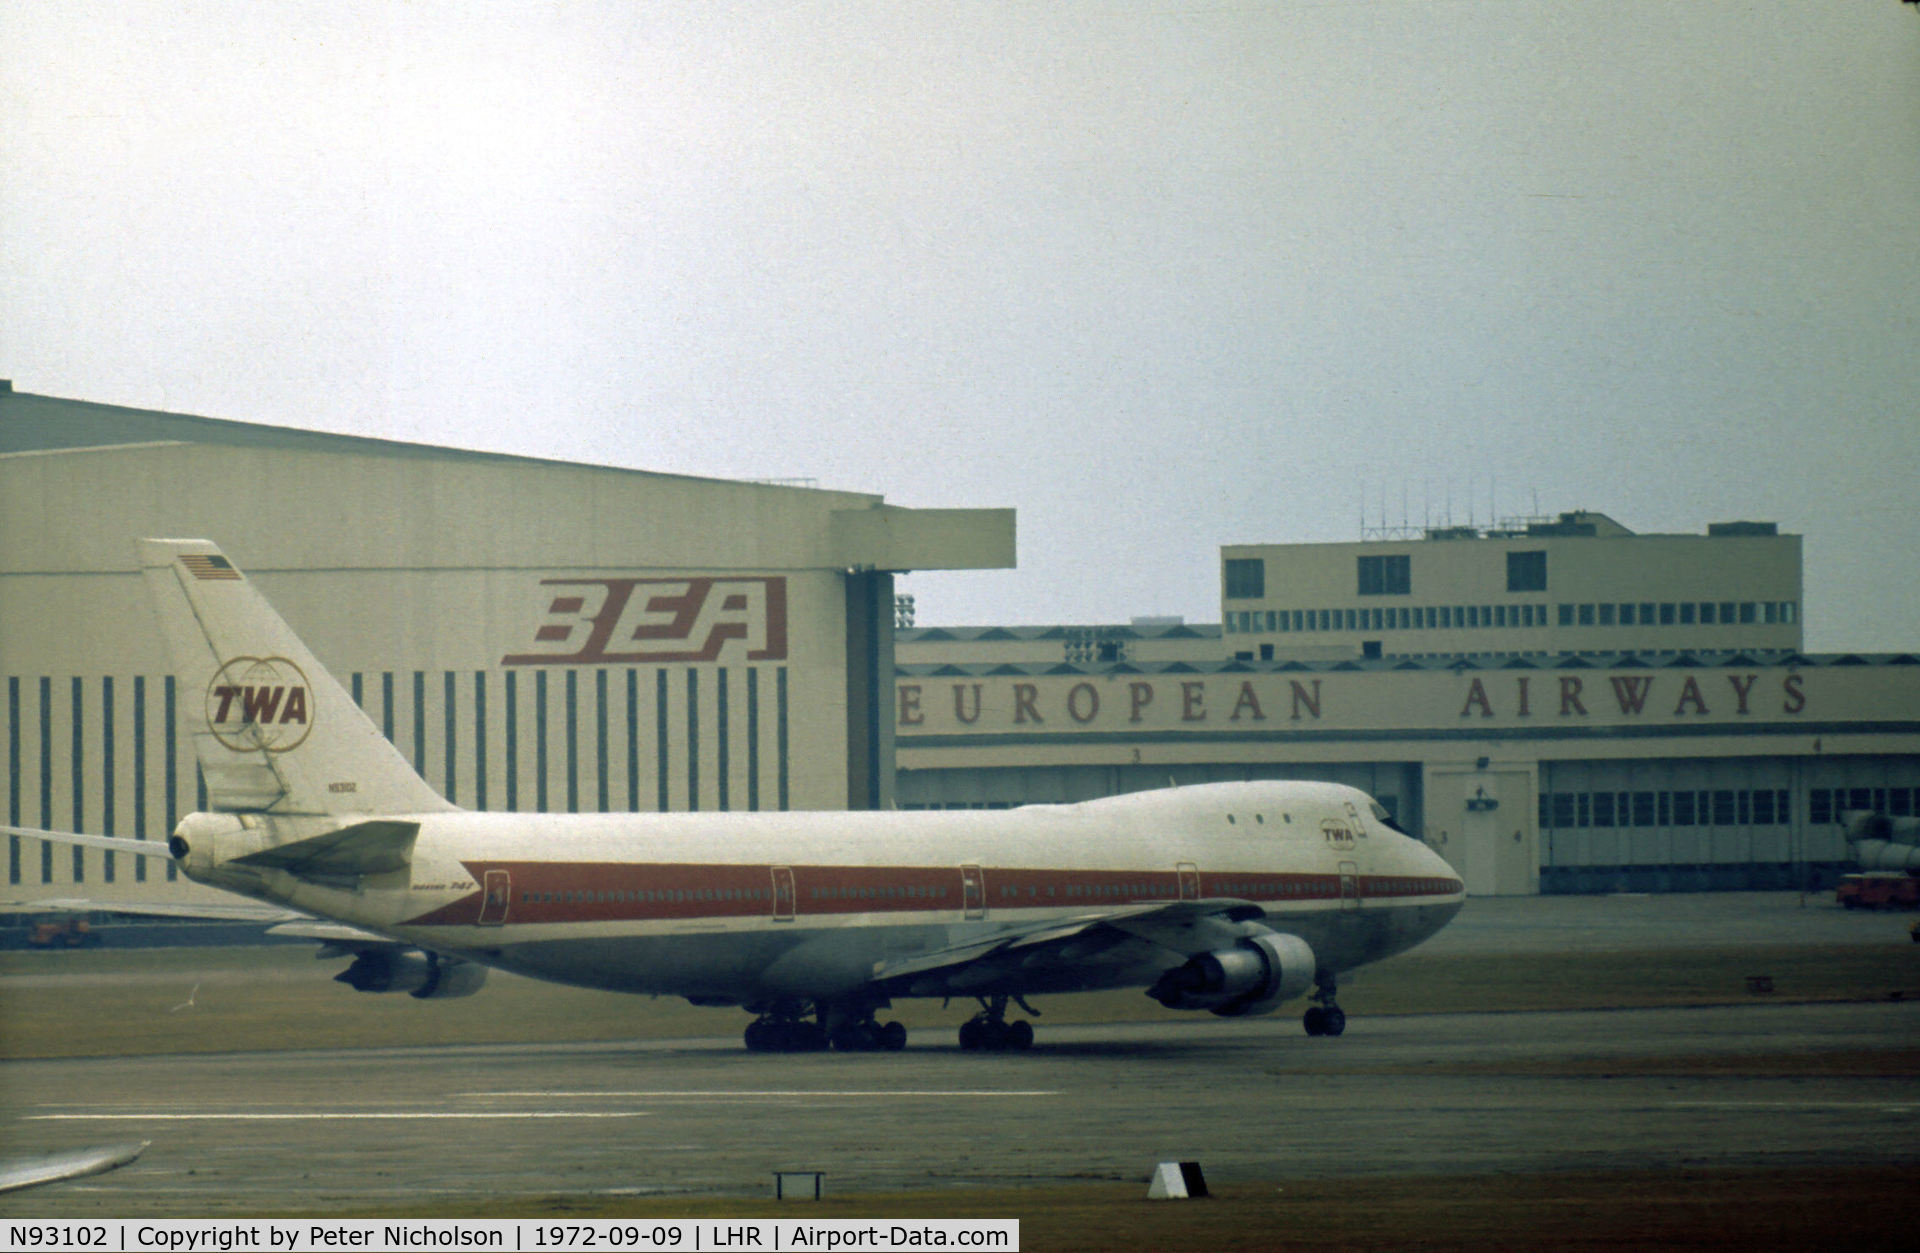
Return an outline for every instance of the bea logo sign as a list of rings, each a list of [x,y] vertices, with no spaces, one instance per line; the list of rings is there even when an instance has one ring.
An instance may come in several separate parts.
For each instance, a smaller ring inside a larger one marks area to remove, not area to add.
[[[300,746],[311,730],[312,693],[304,673],[289,659],[241,657],[225,663],[209,685],[206,695],[206,716],[210,731],[221,744],[236,752],[254,751],[285,752]]]
[[[724,652],[745,661],[780,660],[787,657],[787,587],[785,577],[715,576],[671,578],[546,579],[540,586],[555,588],[546,620],[535,632],[535,643],[546,650],[505,656],[502,665],[617,665],[721,660]]]

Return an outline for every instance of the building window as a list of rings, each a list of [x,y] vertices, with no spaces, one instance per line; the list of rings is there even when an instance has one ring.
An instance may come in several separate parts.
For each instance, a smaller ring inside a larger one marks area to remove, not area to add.
[[[1786,624],[1793,624],[1796,619],[1796,602],[1782,602],[1780,606],[1781,614],[1781,623]]]
[[[1265,597],[1264,582],[1265,565],[1263,559],[1257,558],[1246,559],[1230,558],[1224,561],[1225,599],[1258,599]]]
[[[1574,606],[1569,603],[1560,603],[1557,607],[1557,625],[1564,627],[1574,625]]]
[[[1358,591],[1360,595],[1410,594],[1410,555],[1405,554],[1358,557]]]
[[[1659,625],[1674,625],[1676,620],[1676,606],[1672,603],[1661,603],[1659,609]]]
[[[1598,606],[1599,616],[1599,625],[1608,626],[1614,625],[1616,607],[1614,603],[1602,603]]]
[[[1506,557],[1507,565],[1507,591],[1512,592],[1542,592],[1547,590],[1547,572],[1546,553],[1542,551],[1525,551],[1521,552],[1509,552]]]
[[[1595,606],[1590,603],[1583,603],[1578,606],[1578,624],[1582,626],[1592,626],[1595,622]]]
[[[1742,602],[1739,607],[1739,620],[1741,624],[1752,624],[1756,622],[1756,602]]]
[[[1684,602],[1678,605],[1680,625],[1693,625],[1696,620],[1696,605],[1692,602]]]
[[[1699,622],[1704,625],[1712,625],[1716,623],[1715,604],[1711,602],[1701,602],[1699,606]]]

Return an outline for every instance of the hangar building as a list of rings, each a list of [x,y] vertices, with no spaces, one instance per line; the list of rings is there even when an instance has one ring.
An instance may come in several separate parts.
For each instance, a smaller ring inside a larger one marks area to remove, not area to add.
[[[1716,523],[1703,535],[1639,535],[1602,514],[1581,512],[1481,529],[1455,527],[1347,544],[1235,545],[1221,549],[1221,625],[1168,623],[1040,628],[915,628],[899,632],[896,704],[900,804],[969,807],[1064,801],[1178,783],[1244,778],[1328,778],[1367,789],[1451,861],[1474,894],[1801,886],[1851,866],[1835,817],[1846,808],[1912,814],[1920,802],[1920,659],[1910,654],[1808,656],[1802,650],[1801,539],[1765,522]]]
[[[221,543],[429,782],[463,807],[531,811],[880,808],[893,803],[892,635],[893,571],[1009,567],[1015,559],[1012,510],[906,510],[869,494],[692,478],[300,431],[17,393],[0,383],[0,811],[8,824],[162,840],[204,797],[191,751],[175,731],[179,704],[205,696],[177,690],[151,621],[131,542],[141,536],[202,536]],[[152,897],[174,867],[10,837],[5,870],[8,899]],[[183,900],[200,889],[181,881],[165,891]]]

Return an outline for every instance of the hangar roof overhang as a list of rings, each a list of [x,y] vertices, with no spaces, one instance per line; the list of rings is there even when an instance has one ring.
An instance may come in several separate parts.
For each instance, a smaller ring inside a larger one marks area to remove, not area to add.
[[[519,502],[543,517],[543,534],[512,546],[529,560],[558,560],[561,553],[531,551],[562,546],[575,561],[630,561],[656,538],[663,554],[683,553],[698,534],[731,536],[770,529],[757,557],[763,563],[864,571],[1007,569],[1015,564],[1015,515],[1012,509],[912,509],[889,505],[878,494],[825,490],[788,484],[705,478],[304,430],[18,393],[0,384],[0,465],[108,453],[143,459],[157,475],[178,471],[181,452],[209,456],[224,469],[237,457],[278,452],[293,462],[334,466],[325,476],[397,514],[442,508],[457,512],[479,494],[501,508],[503,472],[529,488]],[[297,567],[313,560],[337,562],[343,549],[361,553],[367,564],[437,566],[453,559],[446,542],[396,544],[389,527],[354,544],[352,521],[346,519],[321,555],[279,545],[272,562]],[[3,570],[118,569],[130,562],[118,542],[84,543],[80,532],[99,529],[83,522],[0,558]],[[663,491],[676,502],[675,517],[637,517],[629,505]],[[597,541],[587,553],[577,534],[554,535],[552,512],[578,516]],[[702,523],[685,515],[685,501],[710,500],[715,517]],[[414,470],[446,479],[435,467],[446,467],[453,479],[422,489]],[[513,565],[498,542],[495,555]]]

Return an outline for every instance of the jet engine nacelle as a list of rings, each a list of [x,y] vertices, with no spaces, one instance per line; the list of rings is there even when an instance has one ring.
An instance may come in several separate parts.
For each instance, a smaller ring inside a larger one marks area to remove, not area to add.
[[[441,999],[473,995],[484,985],[487,967],[431,953],[367,950],[359,953],[351,965],[334,978],[358,991],[378,993],[407,993],[418,999]]]
[[[1183,965],[1163,973],[1147,994],[1169,1008],[1207,1010],[1221,1016],[1232,1017],[1270,1013],[1285,1001],[1304,994],[1315,984],[1316,960],[1307,942],[1295,936],[1269,932],[1240,939],[1234,946],[1196,955]]]
[[[1847,841],[1857,844],[1876,841],[1909,846],[1920,845],[1920,817],[1894,817],[1874,811],[1848,810],[1840,816]]]

